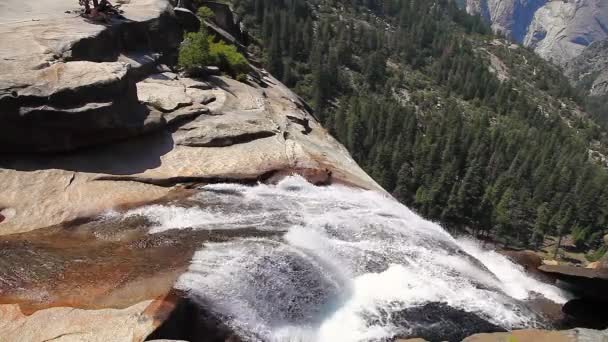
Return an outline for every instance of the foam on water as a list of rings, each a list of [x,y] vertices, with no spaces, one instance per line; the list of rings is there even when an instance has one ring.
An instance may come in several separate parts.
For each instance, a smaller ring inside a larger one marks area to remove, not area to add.
[[[535,292],[556,303],[563,304],[569,299],[569,294],[558,288],[542,282],[527,275],[523,267],[512,262],[506,257],[494,251],[481,248],[479,244],[474,240],[462,238],[458,240],[459,245],[469,254],[481,261],[486,267],[498,277],[501,288],[511,297],[522,300],[529,298],[531,293]]]
[[[153,233],[179,228],[211,229],[225,229],[249,227],[286,233],[280,238],[243,238],[223,243],[208,243],[196,253],[188,272],[179,279],[177,286],[187,291],[224,319],[229,326],[249,340],[278,341],[367,341],[406,335],[416,327],[416,320],[396,323],[395,317],[405,310],[422,306],[428,303],[443,303],[452,308],[467,311],[505,329],[538,326],[537,317],[518,302],[537,292],[558,303],[565,302],[565,296],[554,287],[542,284],[528,277],[522,269],[496,253],[483,250],[471,240],[455,240],[438,225],[423,219],[401,204],[379,193],[338,186],[316,187],[297,177],[290,177],[275,185],[260,185],[253,187],[230,184],[208,185],[192,199],[198,205],[190,208],[153,206],[133,210],[125,215],[145,215],[155,223]]]

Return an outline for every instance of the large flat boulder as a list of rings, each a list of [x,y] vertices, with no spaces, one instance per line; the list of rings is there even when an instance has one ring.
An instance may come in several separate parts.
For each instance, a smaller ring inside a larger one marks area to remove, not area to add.
[[[140,49],[152,55],[151,51],[160,51],[177,47],[182,31],[172,14],[172,8],[167,0],[132,0],[122,6],[124,18],[115,17],[105,24],[88,21],[79,15],[78,2],[65,0],[52,1],[48,0],[38,1],[35,6],[12,0],[1,3],[3,11],[0,15],[0,115],[0,153],[43,152],[63,152],[132,137],[157,128],[163,122],[138,102],[134,76],[130,74],[132,64],[120,62],[122,54],[134,49]]]
[[[109,309],[91,310],[77,309],[69,307],[58,307],[39,311],[29,316],[22,313],[18,305],[0,305],[0,330],[2,334],[2,339],[6,341],[37,341],[89,342],[124,341],[143,341],[148,334],[160,324],[155,319],[153,313],[147,314],[146,310],[157,303],[152,300],[148,300],[124,309]]]

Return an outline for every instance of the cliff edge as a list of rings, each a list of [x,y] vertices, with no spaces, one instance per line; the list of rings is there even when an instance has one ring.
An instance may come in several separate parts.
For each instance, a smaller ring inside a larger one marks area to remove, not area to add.
[[[347,151],[322,128],[304,102],[276,79],[255,67],[244,83],[218,74],[196,79],[182,76],[172,67],[184,30],[169,0],[133,0],[119,2],[122,15],[101,23],[81,18],[77,2],[70,0],[43,0],[31,3],[9,0],[0,5],[0,211],[0,333],[3,339],[25,341],[142,341],[166,319],[181,297],[172,288],[174,281],[186,269],[193,254],[204,240],[230,239],[232,233],[182,235],[148,235],[146,225],[141,222],[98,223],[95,218],[110,211],[184,198],[198,185],[220,182],[253,183],[274,181],[295,173],[316,184],[337,183],[384,192],[353,160]]]

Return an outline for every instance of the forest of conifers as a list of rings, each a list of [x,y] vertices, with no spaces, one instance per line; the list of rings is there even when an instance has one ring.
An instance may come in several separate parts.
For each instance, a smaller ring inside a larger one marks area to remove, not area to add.
[[[364,169],[398,199],[425,217],[439,222],[453,232],[467,232],[488,237],[514,247],[541,247],[545,236],[571,235],[577,247],[595,259],[602,253],[601,238],[608,230],[608,173],[601,157],[606,145],[606,130],[577,108],[584,106],[585,100],[572,88],[558,70],[526,49],[495,38],[480,18],[470,16],[457,8],[453,1],[405,0],[366,1],[310,0],[234,0],[233,4],[255,40],[249,49],[270,72],[306,99],[314,108],[316,115],[338,140],[344,144]],[[506,77],[490,67],[489,55],[499,58],[508,68]]]

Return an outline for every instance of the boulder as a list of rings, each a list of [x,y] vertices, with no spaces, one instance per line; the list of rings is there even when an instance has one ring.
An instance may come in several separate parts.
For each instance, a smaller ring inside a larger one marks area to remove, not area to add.
[[[559,261],[555,260],[543,259],[542,262],[543,265],[555,266],[559,265]]]
[[[608,305],[608,301],[602,301],[595,298],[577,298],[569,301],[563,306],[562,310],[567,317],[568,323],[571,326],[582,327],[596,329],[604,329],[608,328],[608,312],[605,310]]]
[[[608,318],[605,314],[605,309],[608,304],[608,269],[594,269],[562,265],[555,266],[544,265],[539,268],[539,270],[557,279],[557,285],[566,289],[579,298],[570,301],[563,306],[562,310],[566,315],[567,320],[571,326],[575,326],[604,329],[608,327]]]
[[[137,84],[137,93],[139,100],[163,112],[170,112],[192,104],[192,100],[186,93],[185,87],[179,84],[172,85],[154,82],[143,81]]]

